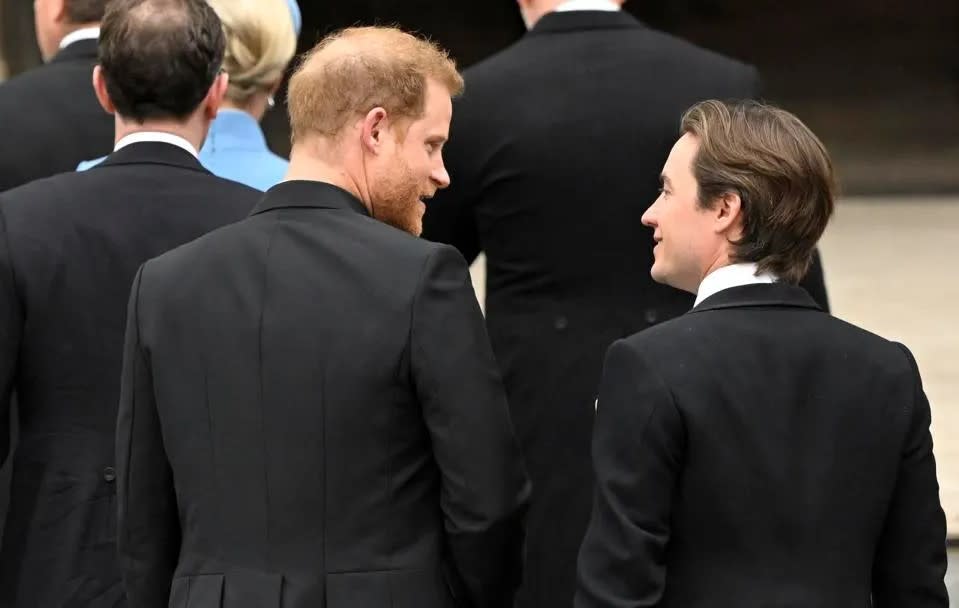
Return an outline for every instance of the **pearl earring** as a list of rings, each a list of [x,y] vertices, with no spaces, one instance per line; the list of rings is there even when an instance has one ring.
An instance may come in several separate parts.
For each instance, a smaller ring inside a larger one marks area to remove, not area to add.
[[[270,109],[271,107],[271,109],[275,107],[275,100],[273,96],[272,95],[267,97],[267,104]]]

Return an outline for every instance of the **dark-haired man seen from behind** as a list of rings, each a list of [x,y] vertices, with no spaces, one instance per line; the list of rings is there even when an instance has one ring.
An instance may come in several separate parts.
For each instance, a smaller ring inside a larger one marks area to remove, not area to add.
[[[99,44],[100,64],[94,75],[96,94],[106,110],[115,113],[116,149],[99,167],[84,173],[65,173],[0,193],[0,421],[6,421],[12,393],[16,393],[20,414],[20,442],[15,452],[11,500],[0,556],[0,606],[31,608],[53,606],[114,607],[125,603],[116,554],[116,479],[114,445],[126,304],[135,270],[145,260],[246,215],[258,199],[258,191],[210,175],[195,158],[225,92],[228,78],[218,72],[226,46],[220,21],[204,0],[113,0],[104,19]],[[0,437],[7,437],[7,424],[1,425]],[[8,457],[4,442],[0,459]]]
[[[92,85],[92,72],[96,63],[99,26],[107,0],[36,0],[33,5],[35,32],[45,64],[0,84],[0,192],[37,179],[73,169],[76,158],[87,158],[89,154],[107,154],[113,146],[113,120],[98,103]],[[9,484],[9,466],[0,467],[0,522],[6,514]]]
[[[99,26],[107,0],[34,0],[36,33],[42,56],[47,63],[0,84],[0,180],[0,192],[42,177],[73,170],[79,161],[107,154],[113,145],[113,121],[98,103],[91,82],[92,72],[97,59],[97,41]]]
[[[645,607],[679,608],[804,607],[946,608],[946,525],[940,503],[927,402],[915,359],[907,348],[825,314],[797,284],[834,209],[834,170],[824,146],[794,115],[766,105],[710,101],[693,106],[682,119],[682,134],[662,168],[662,193],[643,216],[656,241],[651,276],[657,281],[696,294],[696,306],[687,314],[614,343],[606,355],[595,426],[592,455],[598,486],[591,520],[579,557],[576,608]]]

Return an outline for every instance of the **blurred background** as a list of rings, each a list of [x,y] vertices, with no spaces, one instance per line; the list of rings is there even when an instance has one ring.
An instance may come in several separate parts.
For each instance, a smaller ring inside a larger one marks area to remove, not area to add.
[[[955,0],[806,0],[802,2],[774,2],[770,0],[630,0],[625,7],[649,25],[756,65],[764,77],[766,99],[797,113],[828,145],[840,172],[843,194],[837,214],[822,242],[826,279],[835,314],[884,336],[906,343],[917,356],[931,403],[942,496],[952,538],[959,538],[959,325],[956,320],[959,298],[959,3]],[[300,0],[305,24],[299,47],[304,50],[329,31],[353,24],[396,24],[428,35],[448,48],[464,68],[517,40],[525,32],[513,0]],[[0,78],[18,73],[38,63],[31,0],[0,0]],[[288,152],[288,134],[283,111],[272,111],[264,122],[272,149],[281,154]],[[479,296],[482,300],[482,260],[473,268]],[[952,595],[959,596],[959,586],[951,584]]]
[[[846,194],[950,194],[959,192],[959,3],[954,0],[809,0],[785,3],[768,0],[630,0],[625,7],[648,24],[756,65],[764,77],[767,98],[799,114],[825,141],[840,166]],[[307,49],[326,32],[356,23],[395,23],[427,34],[448,47],[464,68],[520,38],[524,30],[513,0],[322,0],[302,0],[304,28],[299,47]],[[0,0],[0,52],[9,74],[17,73],[39,62],[33,32],[31,0]],[[281,111],[266,120],[272,146],[281,154],[288,148],[285,121]]]

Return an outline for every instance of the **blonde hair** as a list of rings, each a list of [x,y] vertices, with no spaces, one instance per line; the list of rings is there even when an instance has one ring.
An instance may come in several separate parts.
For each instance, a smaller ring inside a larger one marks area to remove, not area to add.
[[[434,80],[446,87],[452,97],[457,95],[463,90],[463,80],[449,54],[434,43],[418,38],[393,27],[362,27],[346,29],[328,36],[305,56],[291,79],[287,99],[293,140],[311,132],[330,138],[336,138],[352,118],[380,106],[397,119],[416,119],[424,114],[428,80]]]
[[[229,76],[228,100],[239,105],[246,103],[255,93],[267,90],[281,80],[284,72],[296,51],[297,37],[287,0],[207,0],[222,21],[227,41],[223,69]]]

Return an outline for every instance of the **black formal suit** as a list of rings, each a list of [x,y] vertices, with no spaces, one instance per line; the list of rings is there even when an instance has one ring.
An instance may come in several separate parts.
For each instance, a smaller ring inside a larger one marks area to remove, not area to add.
[[[930,412],[915,361],[907,349],[823,313],[803,289],[783,284],[735,286],[710,296],[686,315],[612,344],[606,358],[593,441],[593,456],[598,489],[591,521],[579,558],[577,608],[657,607],[898,608],[947,607],[945,520],[940,504],[930,431]]]
[[[75,169],[80,161],[101,157],[112,152],[114,138],[114,119],[99,106],[92,84],[93,69],[97,62],[97,40],[81,40],[64,47],[50,62],[0,84],[0,154],[0,192],[34,180]]]
[[[258,199],[259,192],[210,174],[187,152],[169,144],[143,142],[120,149],[94,170],[51,177],[0,194],[0,421],[0,437],[8,437],[7,416],[11,393],[16,392],[20,413],[20,440],[14,455],[11,499],[0,556],[0,606],[32,608],[60,606],[109,607],[121,605],[123,592],[116,556],[116,506],[114,444],[126,309],[130,287],[138,266],[146,260],[247,214]],[[5,442],[0,454],[8,456]]]
[[[581,11],[548,14],[514,46],[465,71],[465,95],[456,102],[446,158],[453,185],[432,200],[425,218],[424,238],[454,244],[471,261],[483,249],[487,258],[487,322],[494,350],[502,367],[513,418],[533,481],[527,571],[519,602],[525,608],[569,606],[573,595],[576,556],[589,515],[592,485],[588,446],[603,354],[612,341],[688,311],[694,301],[690,295],[651,281],[652,231],[641,224],[641,215],[656,197],[661,169],[678,135],[681,115],[691,105],[706,98],[750,98],[759,95],[760,78],[753,68],[650,29],[625,13]]]
[[[0,84],[0,192],[34,180],[74,169],[80,161],[104,156],[112,150],[114,138],[114,119],[102,109],[96,99],[92,83],[92,73],[97,60],[97,40],[80,40],[62,49],[49,63],[26,72]],[[0,520],[6,515],[11,470],[7,466],[0,468]]]
[[[464,260],[453,248],[420,240],[369,217],[362,203],[346,191],[321,182],[293,181],[271,188],[249,218],[144,264],[131,293],[117,441],[120,487],[120,551],[129,598],[139,608],[218,606],[225,608],[444,608],[462,606],[509,608],[521,573],[522,519],[529,490],[500,380]]]

